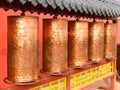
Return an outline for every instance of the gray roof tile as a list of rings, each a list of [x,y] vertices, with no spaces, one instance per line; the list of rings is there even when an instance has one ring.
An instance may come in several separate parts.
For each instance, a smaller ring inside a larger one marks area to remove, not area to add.
[[[68,11],[71,11],[70,2],[67,0],[63,0],[63,4],[65,8],[67,8]]]
[[[20,0],[20,4],[21,2],[23,5],[28,1],[26,0]]]
[[[31,2],[33,6],[37,6],[38,2],[37,0],[32,0]]]
[[[71,8],[76,12],[77,12],[78,8],[77,10],[76,2],[73,0],[69,0]]]
[[[54,0],[57,6],[62,10],[64,9],[63,0]]]
[[[8,1],[10,3],[14,1],[15,0],[5,0]]]
[[[78,12],[88,14],[88,13],[92,15],[92,14],[102,16],[106,16],[113,17],[120,16],[120,2],[113,0],[19,0],[22,5],[23,3],[23,5],[27,2],[31,2],[31,3],[35,8],[38,5],[42,5],[45,9],[48,5],[51,6],[54,10],[57,6],[58,7],[62,10],[66,8],[69,12],[72,10],[75,12]],[[15,0],[5,0],[8,1],[10,3],[11,3]]]
[[[51,8],[54,8],[54,10],[57,6],[54,1],[55,0],[46,0],[49,5],[53,7]]]
[[[45,0],[37,0],[39,4],[40,4],[44,7],[46,8],[48,5],[47,1]]]

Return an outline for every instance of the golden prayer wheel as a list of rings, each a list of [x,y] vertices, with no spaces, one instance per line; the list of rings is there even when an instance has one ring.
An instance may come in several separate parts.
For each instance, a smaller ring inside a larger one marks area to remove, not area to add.
[[[34,81],[38,79],[38,17],[24,16],[8,16],[8,28],[7,43],[8,51],[7,55],[8,65],[8,80],[9,80],[15,83],[18,82],[29,82]]]
[[[116,57],[115,53],[116,55],[116,49],[115,51],[116,46],[115,42],[116,44],[116,24],[112,23],[106,23],[105,26],[105,57],[106,59],[115,58]]]
[[[68,65],[68,50],[67,52],[68,48],[68,23],[67,19],[44,19],[43,22],[43,72],[45,72],[51,74],[58,74],[65,73],[67,71]]]
[[[102,23],[98,22],[90,22],[89,25],[89,60],[95,62],[99,62],[103,60],[104,58],[104,23],[100,22]]]
[[[68,58],[69,66],[76,67],[81,67],[85,65],[87,63],[88,59],[88,22],[78,21],[69,21],[68,24],[68,32],[69,30],[68,39]]]

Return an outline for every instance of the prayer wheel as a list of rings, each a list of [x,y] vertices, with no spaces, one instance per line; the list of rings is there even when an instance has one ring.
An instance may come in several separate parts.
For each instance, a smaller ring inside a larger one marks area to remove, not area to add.
[[[78,21],[69,21],[68,24],[68,33],[69,31],[68,38],[68,58],[69,66],[72,67],[81,67],[85,65],[87,63],[88,59],[88,22]]]
[[[104,58],[104,23],[100,22],[90,22],[89,25],[89,47],[88,45],[89,49],[89,60],[95,62],[99,62],[103,60]]]
[[[116,43],[115,45],[116,41],[116,24],[112,23],[106,23],[105,26],[105,57],[106,59],[115,58],[116,56],[116,52],[115,47],[116,49]]]
[[[68,67],[68,50],[67,52],[68,48],[68,23],[67,19],[44,19],[43,22],[43,69],[42,71],[46,73],[53,74],[62,74],[66,72]]]
[[[7,62],[8,68],[8,80],[9,80],[15,83],[27,82],[31,82],[37,80],[38,78],[38,17],[24,16],[8,16],[7,21],[8,19],[8,25],[7,42],[7,50],[8,50],[7,54],[7,58],[8,64]]]

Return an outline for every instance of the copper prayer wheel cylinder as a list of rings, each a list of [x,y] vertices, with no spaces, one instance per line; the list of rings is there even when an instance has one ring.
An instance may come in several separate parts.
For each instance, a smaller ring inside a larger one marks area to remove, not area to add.
[[[69,66],[72,67],[81,67],[85,65],[87,63],[88,59],[88,22],[78,21],[69,21],[68,24],[68,32],[69,30],[68,39],[68,58]]]
[[[7,58],[8,64],[7,62],[8,68],[8,80],[9,80],[15,83],[18,82],[29,82],[34,81],[38,79],[38,17],[24,16],[8,16],[7,21],[8,19],[8,27],[7,42],[7,46],[8,50],[7,54]]]
[[[68,63],[68,50],[67,52],[68,48],[68,23],[67,19],[44,19],[43,22],[43,72],[45,72],[51,74],[59,74],[64,73],[67,71],[68,65],[67,67]]]
[[[115,53],[116,55],[116,49],[115,51],[116,45],[116,24],[112,23],[106,23],[105,26],[105,58],[107,59],[114,58],[116,57]]]
[[[95,62],[99,62],[103,60],[104,58],[104,23],[100,22],[102,23],[98,22],[90,22],[89,25],[89,47],[88,45],[89,49],[89,60]]]

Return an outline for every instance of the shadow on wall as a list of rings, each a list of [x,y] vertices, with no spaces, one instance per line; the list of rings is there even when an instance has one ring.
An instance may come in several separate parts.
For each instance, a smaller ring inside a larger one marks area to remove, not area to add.
[[[117,78],[120,77],[120,43],[119,44],[117,44],[117,64],[116,67],[117,67],[117,72],[118,74],[117,74],[118,75]],[[119,79],[120,79],[120,78]]]

